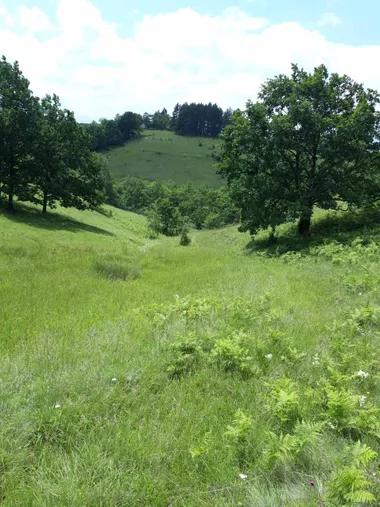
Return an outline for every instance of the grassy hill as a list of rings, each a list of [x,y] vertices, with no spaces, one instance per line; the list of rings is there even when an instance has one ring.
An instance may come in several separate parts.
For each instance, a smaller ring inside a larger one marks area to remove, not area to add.
[[[320,214],[312,239],[294,239],[294,225],[284,226],[276,243],[263,235],[253,242],[234,228],[191,233],[192,245],[180,248],[178,238],[147,239],[145,218],[108,207],[103,213],[58,210],[43,217],[32,207],[23,206],[15,215],[0,213],[0,293],[1,303],[0,350],[0,497],[2,505],[71,506],[282,506],[354,505],[344,497],[356,491],[365,499],[365,491],[380,499],[378,464],[366,446],[379,453],[380,380],[379,375],[380,316],[379,231],[375,219]]]
[[[216,175],[214,166],[215,162],[211,155],[217,148],[218,140],[206,138],[190,137],[179,136],[170,131],[145,131],[141,139],[129,142],[125,146],[116,148],[105,153],[109,163],[110,170],[116,181],[120,181],[128,175],[150,180],[172,180],[179,184],[188,182],[205,183],[213,187],[221,185],[221,179]]]

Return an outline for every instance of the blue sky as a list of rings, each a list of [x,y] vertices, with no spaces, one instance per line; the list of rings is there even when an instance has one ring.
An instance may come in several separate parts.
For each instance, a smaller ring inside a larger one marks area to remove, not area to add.
[[[225,9],[232,6],[238,6],[253,16],[266,17],[273,23],[277,23],[285,21],[296,21],[300,23],[306,28],[313,29],[325,13],[334,13],[341,22],[336,26],[328,25],[320,28],[332,41],[358,45],[365,45],[380,44],[379,20],[380,16],[380,2],[376,0],[304,0],[205,0],[191,0],[187,1],[175,0],[140,0],[136,1],[124,0],[92,0],[93,5],[100,9],[105,20],[118,23],[118,28],[123,35],[133,35],[134,20],[130,13],[135,9],[139,11],[139,15],[148,14],[153,15],[163,12],[171,12],[186,7],[190,7],[200,13],[205,14],[217,15]],[[12,0],[7,2],[12,6],[12,10],[23,4],[29,7],[36,6],[53,17],[57,2],[53,0],[25,0],[21,2]]]
[[[18,59],[36,94],[58,92],[64,105],[75,111],[78,118],[84,120],[108,117],[128,109],[144,112],[164,107],[171,109],[177,101],[193,100],[218,102],[223,107],[242,107],[247,99],[254,99],[263,81],[274,74],[288,71],[291,62],[297,62],[309,69],[324,62],[331,70],[347,74],[369,86],[380,89],[380,71],[377,67],[380,57],[380,33],[377,26],[380,15],[380,1],[371,0],[318,0],[314,1],[278,0],[190,0],[186,2],[175,0],[20,0],[0,0],[0,50],[11,60]]]

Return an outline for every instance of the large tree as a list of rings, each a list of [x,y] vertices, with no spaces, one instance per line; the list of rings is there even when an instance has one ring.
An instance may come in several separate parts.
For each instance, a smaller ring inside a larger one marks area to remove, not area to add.
[[[17,62],[10,64],[3,55],[0,61],[0,188],[8,197],[8,209],[12,212],[14,196],[22,191],[29,179],[33,164],[32,152],[38,120],[38,100],[33,96],[29,86],[29,82],[23,75]]]
[[[84,128],[77,123],[72,112],[62,108],[59,99],[56,95],[51,96],[47,95],[40,103],[38,129],[36,129],[33,156],[33,170],[28,185],[19,196],[24,200],[29,200],[42,206],[43,213],[47,212],[47,206],[54,208],[57,202],[66,205],[73,205],[81,209],[99,204],[99,200],[101,188],[97,188],[97,184],[105,178],[101,158],[98,165],[94,164],[94,159],[90,152],[92,147],[90,138],[85,132]],[[90,165],[91,171],[87,170]]]
[[[224,129],[219,171],[228,181],[233,198],[241,210],[242,230],[254,234],[261,228],[275,227],[288,220],[299,219],[299,233],[308,235],[314,207],[318,206],[325,209],[334,209],[341,200],[359,206],[370,196],[379,196],[379,150],[380,122],[376,107],[380,101],[378,92],[365,88],[348,77],[329,73],[323,64],[311,74],[293,64],[291,76],[280,75],[267,81],[263,86],[257,103],[248,102],[245,111],[236,111],[232,117],[230,125]]]

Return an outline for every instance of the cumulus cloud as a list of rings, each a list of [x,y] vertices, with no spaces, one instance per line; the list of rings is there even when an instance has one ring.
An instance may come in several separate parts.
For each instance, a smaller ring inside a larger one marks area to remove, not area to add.
[[[335,14],[331,12],[326,12],[318,22],[319,27],[320,26],[329,26],[327,25],[335,26],[341,23],[341,21],[339,17]]]
[[[13,19],[8,9],[3,3],[1,0],[0,1],[0,24],[2,24],[2,23],[8,26],[11,26],[13,23]]]
[[[20,22],[22,28],[33,33],[43,32],[48,31],[55,30],[53,25],[46,14],[37,7],[29,8],[24,5],[22,5],[19,10],[19,14]]]
[[[255,99],[262,82],[275,74],[289,72],[291,63],[295,61],[309,70],[323,62],[333,71],[347,74],[368,86],[380,89],[380,77],[372,62],[380,60],[380,46],[356,47],[331,42],[317,30],[311,31],[294,22],[271,24],[264,19],[251,16],[238,7],[232,7],[216,16],[203,15],[190,8],[139,18],[135,25],[133,36],[129,38],[121,37],[116,24],[105,21],[99,9],[88,0],[58,0],[55,18],[49,19],[41,10],[21,8],[15,16],[14,25],[0,27],[0,48],[9,60],[18,60],[34,91],[38,96],[54,92],[59,95],[64,106],[74,110],[78,119],[85,120],[109,117],[126,110],[141,112],[166,108],[171,110],[177,102],[191,101],[216,102],[223,107],[243,107],[247,99]]]

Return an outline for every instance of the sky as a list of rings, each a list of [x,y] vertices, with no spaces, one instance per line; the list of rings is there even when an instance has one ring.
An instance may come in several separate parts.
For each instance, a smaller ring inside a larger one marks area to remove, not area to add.
[[[368,87],[380,90],[380,32],[377,27],[380,16],[380,0],[234,0],[0,0],[0,52],[11,62],[17,59],[36,96],[57,93],[64,107],[74,111],[77,119],[85,122],[114,116],[129,110],[140,113],[156,111],[165,107],[171,112],[177,102],[215,102],[222,107],[243,108],[248,99],[255,100],[264,80],[282,73],[289,73],[291,63],[297,63],[309,71],[324,62],[330,71],[346,74]]]

